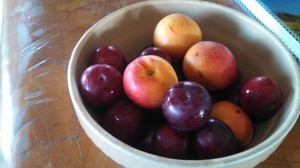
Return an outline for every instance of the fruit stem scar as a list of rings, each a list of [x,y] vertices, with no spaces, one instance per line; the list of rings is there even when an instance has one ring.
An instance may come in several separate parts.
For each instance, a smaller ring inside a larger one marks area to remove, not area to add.
[[[154,74],[154,71],[153,70],[150,70],[146,71],[146,73],[149,77],[150,76]]]

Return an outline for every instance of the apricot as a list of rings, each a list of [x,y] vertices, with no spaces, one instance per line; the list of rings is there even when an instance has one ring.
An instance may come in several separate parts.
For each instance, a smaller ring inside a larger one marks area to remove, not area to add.
[[[238,76],[237,64],[235,58],[230,50],[224,45],[220,43],[212,41],[202,41],[193,45],[187,52],[184,57],[183,62],[183,70],[185,75],[187,79],[198,83],[202,85],[207,89],[211,91],[220,90],[225,88],[231,84]]]
[[[153,36],[154,46],[161,48],[165,50],[173,57],[178,59],[182,59],[189,48],[196,43],[202,40],[202,33],[200,28],[198,24],[192,19],[184,14],[175,13],[166,16],[159,21],[155,28]]]
[[[251,141],[253,137],[254,132],[254,128],[253,123],[249,116],[248,115],[242,108],[235,104],[229,101],[221,101],[213,104],[211,110],[210,117],[223,121],[232,131],[237,141],[239,147],[242,148],[248,145]]]
[[[147,56],[138,57],[128,64],[124,72],[123,78],[123,82],[124,90],[129,99],[141,107],[147,109],[151,109],[155,110],[160,108],[165,95],[171,86],[178,82],[178,79],[175,71],[169,62],[162,58],[158,56],[152,55],[145,55]]]

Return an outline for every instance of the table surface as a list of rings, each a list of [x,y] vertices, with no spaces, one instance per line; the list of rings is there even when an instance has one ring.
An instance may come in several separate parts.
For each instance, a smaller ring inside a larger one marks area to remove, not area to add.
[[[10,0],[0,2],[0,9],[2,4],[2,24],[0,28],[1,38],[1,54],[0,87],[1,91],[0,104],[0,161],[1,167],[28,167],[32,168],[39,167],[87,167],[121,167],[109,158],[91,142],[81,127],[74,112],[70,99],[67,86],[67,68],[72,49],[85,31],[100,19],[112,12],[128,5],[139,2],[139,0],[66,0]],[[277,150],[266,160],[257,166],[261,168],[277,167],[283,168],[300,167],[300,123],[299,119],[295,126]],[[228,6],[237,10],[242,11],[232,0],[213,0],[213,2]]]

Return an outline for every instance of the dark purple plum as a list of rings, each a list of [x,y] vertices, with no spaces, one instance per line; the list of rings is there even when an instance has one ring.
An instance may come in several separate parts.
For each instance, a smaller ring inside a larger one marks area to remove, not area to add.
[[[170,63],[171,65],[171,57],[169,53],[160,48],[151,46],[149,47],[148,47],[142,50],[139,54],[139,56],[151,55],[155,55],[160,57],[164,59]]]
[[[205,125],[205,126],[195,132],[195,133],[192,140],[193,144],[193,154],[195,155],[195,159],[210,159],[223,157],[231,155],[235,153],[237,149],[237,143],[232,132],[228,126],[224,123],[218,120],[211,118],[210,117]]]
[[[155,127],[150,128],[152,127],[147,127],[145,130],[145,132],[140,139],[139,138],[136,144],[136,148],[137,148],[145,152],[152,153],[152,141],[155,129],[153,128]]]
[[[113,103],[122,97],[124,93],[123,85],[122,81],[122,77],[120,73],[117,69],[112,66],[104,64],[97,64],[89,66],[83,73],[82,73],[80,81],[80,87],[81,93],[84,99],[85,100],[90,104],[97,107],[102,107]]]
[[[187,81],[183,81],[177,83],[170,88],[166,94],[163,100],[162,105],[162,110],[164,115],[166,119],[172,126],[181,131],[193,131],[198,129],[202,127],[206,122],[211,110],[212,102],[209,94],[207,90],[201,85],[194,82]]]
[[[262,122],[267,120],[273,116],[274,116],[281,106],[283,102],[283,97],[281,89],[277,83],[275,81],[268,77],[264,76],[257,76],[245,81],[240,90],[239,95],[239,101],[241,105],[242,108],[250,115],[254,122]]]
[[[125,57],[121,51],[115,47],[111,45],[105,45],[98,47],[91,57],[91,64],[107,64],[112,66],[116,68],[121,73],[123,73],[127,63]]]
[[[137,139],[136,146],[139,149],[146,152],[153,153],[152,150],[152,141],[154,132],[161,126],[167,123],[161,111],[157,110],[158,111],[147,111],[146,109],[145,115],[147,119],[146,124],[144,131],[141,136],[141,137]],[[152,113],[154,114],[149,114]]]
[[[236,104],[239,104],[239,100],[238,100],[240,88],[242,84],[241,75],[240,77],[240,73],[238,70],[238,74],[236,79],[227,87],[223,89],[215,91],[209,91],[211,97],[213,102],[224,101],[230,101]]]
[[[187,157],[189,152],[189,137],[187,133],[180,132],[177,130],[172,128],[170,124],[165,124],[158,128],[154,133],[152,141],[152,149],[154,153],[155,154],[166,157],[179,159],[183,159]]]
[[[111,134],[117,138],[125,142],[128,142],[139,136],[144,127],[144,119],[145,121],[144,115],[141,108],[136,105],[130,101],[128,100],[119,100],[119,101],[115,103],[111,106],[108,108],[103,117],[103,127]]]
[[[172,66],[176,73],[179,81],[186,81],[187,79],[183,71],[182,65],[183,67],[182,60],[174,59],[172,59]]]

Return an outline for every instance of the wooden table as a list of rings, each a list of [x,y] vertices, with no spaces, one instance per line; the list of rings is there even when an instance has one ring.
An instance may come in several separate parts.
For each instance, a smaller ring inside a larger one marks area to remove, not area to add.
[[[1,36],[1,69],[0,73],[1,81],[0,86],[1,92],[0,109],[0,159],[1,167],[26,167],[30,168],[53,167],[57,168],[68,167],[76,168],[81,167],[120,167],[103,153],[91,142],[82,129],[75,115],[70,99],[67,87],[67,68],[72,49],[84,32],[93,24],[108,14],[123,7],[141,1],[138,0],[38,0],[11,0],[3,2],[3,10]],[[283,168],[300,167],[300,120],[293,129],[276,152],[271,155],[267,160],[259,165],[260,168],[278,167]],[[215,0],[214,2],[222,4],[237,10],[241,9],[231,0]]]

